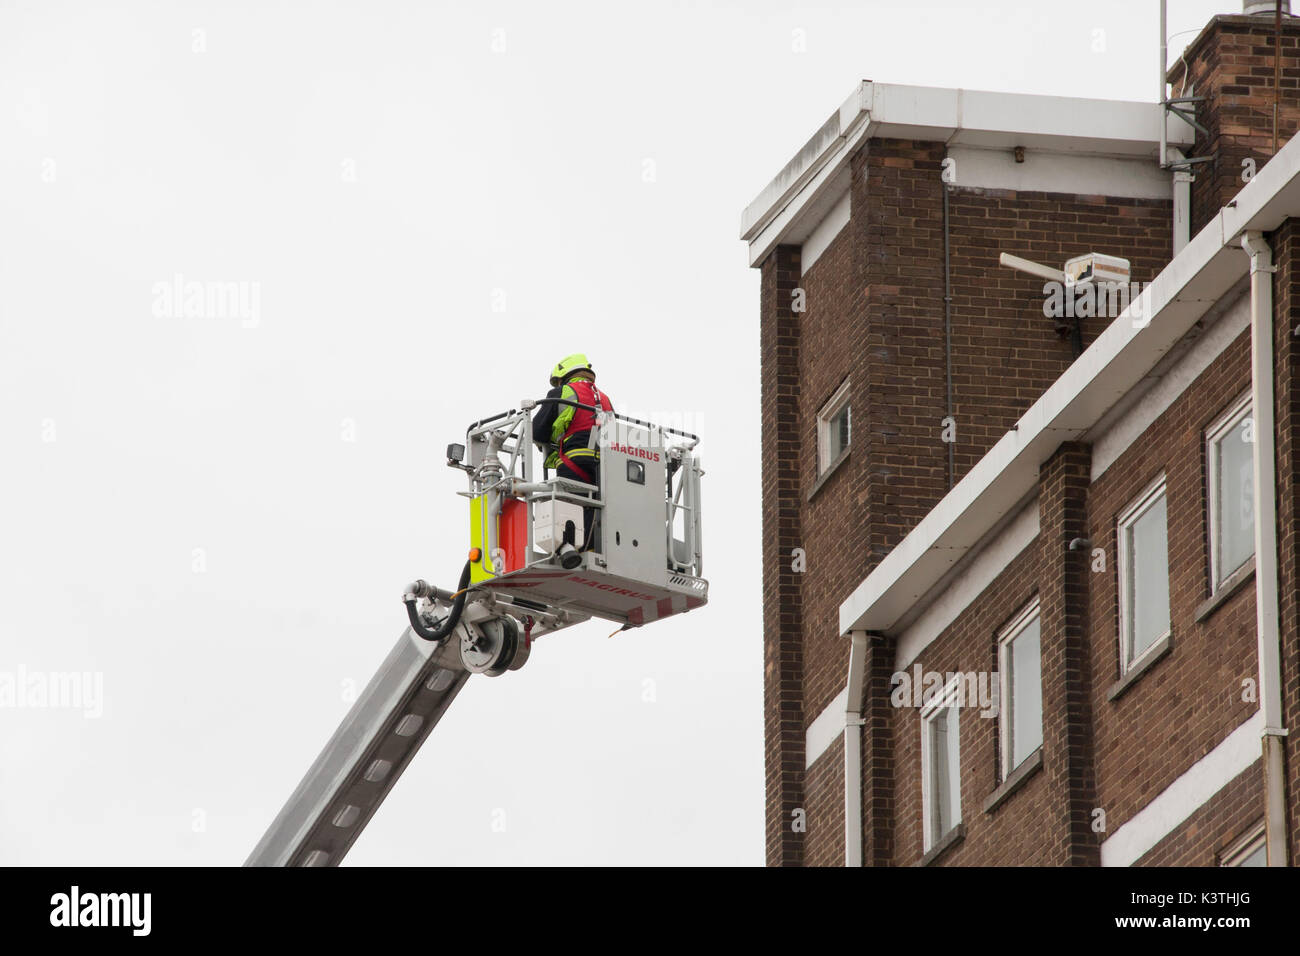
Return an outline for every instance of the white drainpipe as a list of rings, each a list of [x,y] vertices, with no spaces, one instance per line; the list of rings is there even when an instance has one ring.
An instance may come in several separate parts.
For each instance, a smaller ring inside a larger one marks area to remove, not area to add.
[[[1168,165],[1167,145],[1167,131],[1169,114],[1165,106],[1168,86],[1166,81],[1167,69],[1167,0],[1159,0],[1159,69],[1157,102],[1160,106],[1159,113],[1159,146],[1158,163],[1163,170]]]
[[[844,793],[845,867],[862,867],[862,792],[861,769],[861,729],[863,722],[861,715],[867,639],[866,631],[854,631],[850,633],[851,646],[846,691],[846,712],[844,732]]]
[[[1269,866],[1287,866],[1286,803],[1283,752],[1282,688],[1281,681],[1276,510],[1273,326],[1272,251],[1259,231],[1245,232],[1241,244],[1250,256],[1251,298],[1252,390],[1254,425],[1253,471],[1256,502],[1255,541],[1256,572],[1255,577],[1260,706],[1264,717],[1262,746],[1265,774],[1265,813],[1267,860]]]

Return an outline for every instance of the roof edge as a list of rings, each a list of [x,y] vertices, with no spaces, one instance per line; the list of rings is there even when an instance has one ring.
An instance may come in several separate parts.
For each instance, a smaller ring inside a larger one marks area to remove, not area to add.
[[[777,245],[788,238],[792,231],[808,231],[799,221],[817,199],[819,188],[845,168],[859,139],[876,135],[995,148],[1026,148],[1120,158],[1155,157],[1159,144],[1159,104],[1134,101],[1093,99],[888,84],[863,79],[844,102],[742,212],[740,238],[750,244],[750,265],[757,265]],[[1182,119],[1167,117],[1167,141],[1174,146],[1191,145],[1195,132]]]

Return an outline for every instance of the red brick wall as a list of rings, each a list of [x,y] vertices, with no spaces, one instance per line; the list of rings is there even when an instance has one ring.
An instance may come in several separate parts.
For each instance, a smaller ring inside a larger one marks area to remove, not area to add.
[[[1233,595],[1202,623],[1192,620],[1200,602],[1209,595],[1203,431],[1248,384],[1248,332],[1241,336],[1089,487],[1085,446],[1065,445],[1040,473],[1040,537],[918,658],[927,671],[996,670],[996,633],[1037,592],[1042,610],[1044,768],[990,815],[981,809],[997,784],[997,723],[969,710],[960,717],[963,819],[967,837],[938,861],[939,865],[1096,864],[1098,844],[1251,716],[1257,705],[1241,701],[1242,679],[1255,676],[1254,597],[1250,586]],[[1120,698],[1106,699],[1119,670],[1114,518],[1162,470],[1166,472],[1170,540],[1171,621],[1175,648]],[[897,784],[899,864],[915,863],[922,856],[920,724],[916,710],[896,711],[893,740]],[[1215,819],[1213,841],[1190,822],[1152,852],[1151,859],[1182,865],[1205,864],[1207,840],[1213,843],[1230,830],[1234,836],[1263,812],[1258,786],[1253,790],[1238,780],[1232,797],[1219,799],[1201,815]],[[1093,572],[1091,553],[1066,551],[1068,540],[1080,535],[1106,551],[1105,572]],[[1106,812],[1106,833],[1092,834],[1094,806]],[[1288,668],[1289,699],[1295,707],[1294,637]],[[1297,603],[1293,584],[1288,612],[1294,614]]]
[[[801,576],[791,571],[791,551],[800,544],[797,470],[800,454],[798,353],[799,349],[799,321],[791,309],[792,293],[799,279],[799,250],[780,246],[762,263],[760,336],[762,415],[765,435],[777,437],[764,442],[762,453],[764,650],[764,710],[766,805],[766,858],[769,865],[799,865],[802,861],[802,834],[793,828],[793,815],[803,811],[804,728],[802,698],[803,652],[801,638]]]
[[[1088,445],[1066,442],[1039,471],[1040,530],[1038,544],[1041,621],[1040,649],[1043,711],[1043,760],[1053,812],[1048,816],[1054,823],[1049,834],[1051,862],[1058,865],[1098,865],[1100,844],[1092,827],[1097,798],[1090,694],[1094,685],[1088,659],[1090,553],[1069,548],[1069,543],[1087,535],[1091,455]]]
[[[978,707],[967,707],[959,714],[962,820],[968,835],[936,861],[936,865],[1056,865],[1061,802],[1047,773],[1038,772],[992,814],[983,812],[984,801],[999,787],[998,718],[982,716]],[[907,669],[919,662],[924,670],[942,673],[968,671],[992,673],[997,671],[996,635],[1038,592],[1040,558],[1036,544],[1029,545],[958,619],[933,641]],[[914,865],[924,854],[922,797],[921,722],[918,709],[908,706],[893,709],[893,727],[897,865]]]
[[[796,250],[777,249],[763,266],[763,417],[765,434],[779,437],[764,449],[764,571],[769,863],[836,863],[843,853],[840,747],[835,746],[804,775],[804,731],[844,686],[849,642],[838,635],[838,605],[949,488],[948,449],[940,435],[947,408],[944,355],[942,144],[876,138],[852,157],[851,221],[806,275],[800,277]],[[1022,556],[924,656],[934,670],[991,669],[995,631],[1036,591],[1043,599],[1045,701],[1045,767],[993,814],[983,814],[982,801],[996,785],[996,722],[962,714],[963,800],[968,834],[940,863],[1095,863],[1099,835],[1090,831],[1091,809],[1104,808],[1111,833],[1250,714],[1254,705],[1240,701],[1241,679],[1255,675],[1253,590],[1247,586],[1200,625],[1191,618],[1208,591],[1202,430],[1248,382],[1248,344],[1243,337],[1079,499],[1079,449],[1065,449],[1041,506],[1048,538]],[[1129,257],[1136,282],[1152,279],[1170,258],[1170,202],[986,190],[959,181],[949,191],[956,480],[963,476],[1073,361],[1072,347],[1042,314],[1042,282],[998,265],[1002,250],[1052,265],[1092,249]],[[1271,22],[1222,16],[1197,40],[1188,56],[1211,134],[1194,152],[1219,151],[1219,160],[1198,170],[1192,218],[1197,229],[1240,188],[1241,157],[1262,162],[1271,151]],[[1106,699],[1118,668],[1114,517],[1162,467],[1168,475],[1173,651],[1116,701]],[[911,863],[921,856],[919,729],[914,711],[880,710],[893,643],[876,647],[863,739],[865,861]],[[1279,249],[1278,423],[1285,685],[1288,723],[1300,713],[1300,546],[1294,527],[1300,499],[1294,476],[1300,449],[1300,351],[1289,329],[1300,325],[1300,301],[1290,269],[1296,238],[1288,224],[1278,235]],[[852,381],[853,443],[849,458],[817,488],[815,414],[846,376]],[[1300,22],[1285,27],[1282,142],[1300,122]],[[1105,574],[1081,573],[1059,539],[1081,521],[1108,557]],[[1293,844],[1300,840],[1300,760],[1288,740]],[[789,294],[798,285],[807,295],[807,313],[789,314]],[[808,813],[809,835],[790,833],[790,811]],[[1084,319],[1084,344],[1094,341],[1109,319]],[[790,571],[791,549],[806,551],[807,573]]]
[[[799,718],[805,728],[843,688],[849,645],[838,633],[838,604],[947,491],[947,448],[940,433],[947,406],[943,345],[942,144],[874,140],[854,158],[850,222],[802,278],[791,253],[778,250],[764,267],[764,431],[781,437],[781,454],[765,453],[765,594],[785,594],[780,654],[768,654],[768,686],[800,681]],[[954,189],[951,196],[954,382],[958,479],[1072,361],[1072,351],[1042,315],[1041,283],[997,265],[997,255],[1006,248],[1052,263],[1099,246],[1133,259],[1136,279],[1149,278],[1168,253],[1169,203]],[[785,744],[768,735],[769,800],[778,791],[785,814],[768,813],[769,849],[779,833],[790,853],[799,836],[788,834],[789,810],[805,802],[810,817],[823,812],[816,799],[807,800],[791,776],[797,744],[788,725],[796,702],[769,691],[768,724],[784,726]],[[850,379],[854,438],[849,457],[817,490],[816,414],[844,379]],[[805,292],[806,312],[776,321],[775,308],[787,309],[794,283]],[[795,546],[805,552],[808,572],[797,576],[787,570]],[[1015,384],[1001,386],[1008,363],[1023,373]],[[1100,331],[1104,320],[1084,320],[1087,342]],[[801,634],[796,653],[787,630],[792,626]],[[766,492],[778,488],[781,516]],[[773,783],[774,767],[780,765],[784,783]]]
[[[1106,571],[1091,574],[1091,654],[1093,681],[1093,713],[1098,779],[1098,805],[1105,810],[1109,832],[1113,832],[1258,709],[1257,704],[1242,701],[1242,680],[1256,676],[1254,589],[1245,586],[1201,624],[1194,621],[1195,609],[1209,594],[1204,430],[1249,384],[1249,331],[1242,334],[1098,479],[1090,491],[1091,546],[1105,550]],[[1107,691],[1119,675],[1118,586],[1115,519],[1162,470],[1166,474],[1172,650],[1119,699],[1107,701]]]
[[[1278,270],[1274,277],[1275,313],[1275,397],[1276,409],[1277,507],[1279,558],[1279,615],[1282,638],[1283,720],[1286,727],[1295,729],[1300,721],[1300,482],[1296,481],[1300,470],[1300,342],[1294,330],[1300,329],[1300,229],[1292,219],[1270,237]],[[1296,854],[1300,851],[1300,740],[1300,730],[1294,730],[1284,741],[1288,779],[1289,809],[1289,861],[1297,866]]]
[[[805,786],[808,809],[808,831],[805,841],[805,866],[838,866],[844,863],[843,790],[843,746],[838,741],[817,759],[807,773]]]
[[[1087,654],[1087,552],[1067,551],[1068,541],[1087,533],[1086,504],[1090,459],[1088,446],[1067,442],[1042,469],[1038,502],[1040,531],[1037,540],[1024,550],[964,613],[920,654],[917,660],[926,672],[985,672],[993,682],[999,670],[997,639],[1000,630],[1036,595],[1040,606],[1043,713],[1042,767],[1002,803],[986,812],[983,805],[1000,786],[999,719],[970,706],[961,712],[962,819],[967,836],[935,861],[935,865],[1097,865],[1100,838],[1090,829],[1095,800]],[[900,864],[916,863],[923,855],[921,724],[918,710],[903,707],[897,711],[896,729]]]
[[[853,505],[865,501],[865,449],[852,442],[849,455],[809,501],[809,494],[818,478],[816,415],[847,377],[851,383],[851,419],[855,438],[870,415],[865,394],[865,344],[860,302],[854,295],[856,267],[854,225],[851,220],[802,279],[808,309],[801,321],[799,433],[804,454],[799,464],[799,485],[795,493],[803,534],[800,543],[807,555],[807,571],[802,577],[805,613],[803,620],[805,726],[811,723],[844,686],[849,643],[839,636],[838,604],[868,571],[867,555],[860,545],[867,523],[867,509]]]
[[[948,490],[948,448],[940,433],[947,406],[944,358],[942,144],[874,139],[852,159],[851,220],[797,284],[804,293],[807,310],[780,331],[785,344],[778,353],[770,310],[790,304],[790,272],[777,295],[775,264],[764,265],[765,362],[794,361],[798,386],[782,385],[781,425],[768,392],[789,364],[764,372],[764,432],[783,436],[793,413],[797,441],[781,443],[791,458],[771,459],[772,487],[779,487],[784,517],[778,522],[765,495],[765,528],[782,528],[780,544],[766,529],[765,578],[796,595],[801,616],[787,608],[785,628],[797,621],[801,719],[805,729],[844,687],[849,643],[839,635],[838,605]],[[1003,249],[1054,263],[1097,247],[1133,258],[1136,279],[1150,278],[1168,254],[1170,203],[986,191],[954,187],[951,196],[954,391],[957,423],[956,463],[958,480],[1073,360],[1072,350],[1042,314],[1042,283],[996,264]],[[854,438],[849,458],[817,488],[816,414],[846,377],[850,380]],[[787,780],[783,806],[806,803],[810,818],[823,812],[818,795],[805,795]],[[873,852],[885,852],[893,828],[883,794]],[[789,765],[793,751],[769,738],[769,799],[773,765]],[[791,547],[803,548],[808,570],[797,578],[788,572]],[[1105,320],[1085,320],[1086,342],[1100,332]],[[1021,373],[1013,384],[1002,371],[1010,364]],[[776,832],[776,814],[769,811],[769,842]],[[825,797],[842,814],[842,794]],[[769,693],[768,722],[775,720],[775,698]],[[795,670],[787,666],[782,679],[793,681]],[[768,684],[774,681],[770,650]]]
[[[866,552],[849,546],[862,537],[867,511],[845,505],[863,497],[863,449],[850,447],[849,455],[810,500],[809,494],[818,478],[816,415],[847,378],[851,384],[850,410],[854,431],[868,416],[863,387],[863,328],[858,297],[854,296],[861,248],[851,220],[801,279],[807,310],[801,317],[799,432],[804,455],[798,463],[799,482],[791,503],[800,510],[801,542],[808,568],[801,576],[805,610],[800,632],[805,664],[802,692],[805,729],[844,686],[849,643],[838,635],[838,601],[866,574]],[[805,802],[809,823],[805,861],[806,865],[837,865],[843,863],[843,748],[834,745],[816,763],[807,777]]]
[[[858,431],[867,452],[865,499],[859,502],[869,515],[865,538],[852,546],[866,551],[868,569],[874,567],[947,491],[947,447],[941,439],[941,422],[945,411],[942,205],[941,166],[945,151],[943,144],[884,139],[871,141],[854,163],[854,216],[861,224],[860,236],[866,251],[862,281],[866,301],[864,367],[867,417]]]
[[[801,494],[806,497],[817,481],[815,415],[846,377],[852,381],[853,447],[849,458],[801,507],[809,573],[804,583],[805,723],[810,723],[843,687],[848,644],[838,637],[838,604],[948,490],[948,447],[940,434],[947,409],[944,342],[941,144],[873,139],[854,159],[851,221],[801,280],[808,306],[800,325]],[[1043,316],[1042,282],[998,265],[998,253],[1009,249],[1052,263],[1098,247],[1131,258],[1136,281],[1150,280],[1168,258],[1170,202],[955,189],[951,196],[953,367],[956,427],[956,479],[960,479],[1073,361],[1073,352]],[[1085,344],[1101,332],[1106,319],[1084,319]]]
[[[1190,80],[1188,95],[1206,96],[1206,101],[1195,106],[1197,120],[1209,130],[1210,136],[1199,135],[1191,148],[1191,156],[1216,156],[1213,162],[1197,165],[1192,190],[1192,231],[1194,235],[1244,186],[1242,160],[1252,158],[1258,171],[1273,154],[1274,61],[1274,26],[1272,17],[1216,16],[1169,71],[1173,97],[1179,95]],[[1300,20],[1283,18],[1278,147],[1284,146],[1300,125]]]
[[[1073,343],[1056,335],[1053,319],[1043,316],[1043,280],[998,264],[1002,251],[1058,268],[1074,256],[1096,251],[1129,258],[1134,282],[1148,282],[1163,269],[1172,255],[1172,202],[1090,196],[1075,197],[1041,193],[963,188],[959,183],[950,193],[951,266],[953,294],[953,378],[958,440],[955,447],[957,479],[965,475],[1073,361]],[[1089,346],[1111,321],[1106,317],[1082,318],[1083,344]]]
[[[897,655],[895,640],[873,635],[867,640],[863,695],[863,700],[848,702],[860,706],[863,719],[861,749],[863,826],[862,860],[864,865],[886,866],[895,860],[898,805],[895,748],[893,744],[894,709],[890,702],[891,681]]]
[[[1254,676],[1253,590],[1240,591],[1200,625],[1191,620],[1207,589],[1203,477],[1199,447],[1205,427],[1243,387],[1245,339],[1240,339],[1090,488],[1086,446],[1065,444],[1040,473],[1040,536],[917,658],[927,672],[997,670],[996,634],[1037,593],[1042,610],[1043,768],[990,814],[982,806],[998,784],[998,724],[970,708],[961,713],[961,754],[964,839],[936,861],[936,865],[1097,865],[1099,844],[1247,718],[1256,707],[1240,700],[1241,678]],[[1105,699],[1118,672],[1117,607],[1114,589],[1113,518],[1162,466],[1166,471],[1170,501],[1171,609],[1175,649],[1114,703]],[[1208,865],[1216,852],[1263,814],[1257,773],[1244,775],[1143,860],[1171,865]],[[893,732],[898,864],[915,863],[923,857],[919,712],[906,707],[894,711]],[[1090,553],[1066,551],[1068,539],[1089,534],[1107,552],[1107,572],[1093,573]],[[1092,833],[1093,808],[1106,810],[1106,832]]]

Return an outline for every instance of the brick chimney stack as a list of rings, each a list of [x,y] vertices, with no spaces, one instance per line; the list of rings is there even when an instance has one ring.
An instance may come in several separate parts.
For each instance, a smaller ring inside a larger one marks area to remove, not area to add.
[[[1194,104],[1197,122],[1208,130],[1208,136],[1198,133],[1191,156],[1214,156],[1214,160],[1193,166],[1191,229],[1194,236],[1274,154],[1274,114],[1276,101],[1277,125],[1276,145],[1279,150],[1300,128],[1300,20],[1288,15],[1288,4],[1284,3],[1279,37],[1275,31],[1274,3],[1248,0],[1243,7],[1248,13],[1215,16],[1169,69],[1170,97],[1203,96],[1205,101]]]

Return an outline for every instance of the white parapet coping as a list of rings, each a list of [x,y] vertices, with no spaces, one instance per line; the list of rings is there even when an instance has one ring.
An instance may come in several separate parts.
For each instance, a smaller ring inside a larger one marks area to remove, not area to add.
[[[1021,145],[1027,150],[1084,156],[1156,160],[1161,106],[1155,103],[1047,96],[888,84],[864,80],[741,214],[741,238],[749,243],[750,265],[759,264],[778,243],[802,244],[849,187],[849,159],[867,137],[895,137],[965,147],[1008,150]],[[1171,115],[1165,117],[1169,144],[1191,146],[1194,131],[1183,121]],[[1136,188],[1134,176],[1125,174],[1115,179]],[[1167,171],[1153,174],[1169,179]],[[1145,196],[1149,184],[1140,188]]]

